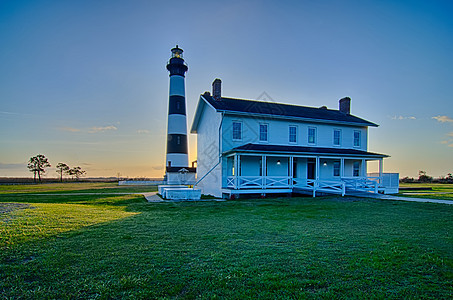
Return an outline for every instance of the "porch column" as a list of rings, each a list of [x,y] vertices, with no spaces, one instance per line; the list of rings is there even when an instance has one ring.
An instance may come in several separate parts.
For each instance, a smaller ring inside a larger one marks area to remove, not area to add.
[[[345,165],[345,159],[343,158],[341,158],[340,163],[340,176],[342,179],[345,175],[344,173]]]
[[[320,163],[320,159],[318,155],[316,158],[316,172],[315,170],[316,175],[315,177],[317,181],[318,179],[319,181],[319,177]]]
[[[294,160],[293,156],[290,156],[289,159],[289,186],[292,187],[293,183],[293,172],[294,174],[293,165],[293,158]]]
[[[367,177],[367,173],[366,160],[364,159],[362,159],[362,177],[366,178]]]
[[[234,188],[237,189],[238,181],[238,163],[237,154],[234,154],[234,159],[233,164],[234,170],[233,174]]]
[[[379,161],[379,183],[382,184],[383,176],[383,158],[380,158]]]
[[[262,189],[265,189],[266,183],[267,167],[267,157],[268,156],[264,155],[262,157]]]

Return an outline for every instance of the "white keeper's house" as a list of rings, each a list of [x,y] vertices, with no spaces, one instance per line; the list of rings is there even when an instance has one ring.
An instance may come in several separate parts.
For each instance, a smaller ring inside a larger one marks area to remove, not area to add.
[[[220,197],[237,197],[242,194],[309,193],[315,196],[320,193],[335,193],[343,195],[360,191],[379,193],[398,193],[398,173],[383,173],[383,161],[388,155],[368,151],[368,127],[375,127],[379,125],[350,114],[351,99],[347,97],[339,100],[339,109],[317,108],[268,102],[221,97],[221,81],[217,78],[213,83],[212,96],[208,91],[200,96],[190,133],[197,133],[197,187],[202,189],[202,193]],[[379,173],[367,174],[367,164],[371,161],[378,161]]]

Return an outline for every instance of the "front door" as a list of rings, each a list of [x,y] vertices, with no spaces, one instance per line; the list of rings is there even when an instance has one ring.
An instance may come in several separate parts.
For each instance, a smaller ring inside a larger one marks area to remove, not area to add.
[[[308,159],[307,160],[307,179],[315,179],[316,175],[316,160],[312,158]]]

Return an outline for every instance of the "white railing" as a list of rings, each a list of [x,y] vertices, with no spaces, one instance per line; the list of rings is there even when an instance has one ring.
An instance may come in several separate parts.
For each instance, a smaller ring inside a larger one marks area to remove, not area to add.
[[[379,179],[379,175],[381,175],[379,183],[379,190],[382,191],[387,194],[388,193],[392,194],[393,193],[398,193],[399,189],[399,173],[382,173],[380,174],[376,172],[377,173],[369,173],[367,174],[368,178],[372,177],[376,178],[377,176]]]
[[[292,178],[288,176],[229,176],[227,179],[227,188],[236,189],[261,189],[284,188],[299,188],[309,190],[315,195],[316,191],[339,194],[344,195],[346,186],[343,181],[306,179],[298,178]]]
[[[293,187],[298,188],[305,189],[313,191],[313,196],[315,196],[317,191],[323,192],[341,194],[343,197],[345,193],[345,183],[341,181],[325,180],[317,180],[309,179],[293,178]]]
[[[314,196],[317,191],[345,195],[346,188],[353,190],[377,193],[384,191],[388,188],[385,184],[385,176],[381,177],[344,177],[339,180],[328,180],[318,179],[320,180],[297,178],[292,178],[288,176],[227,176],[227,188],[239,190],[240,189],[266,189],[289,188],[299,188],[311,191],[313,191]],[[398,186],[396,186],[396,191],[397,193]]]
[[[380,185],[380,177],[342,177],[341,180],[345,183],[346,187],[354,190],[371,192],[378,193]]]
[[[264,187],[267,188],[290,188],[291,186],[290,177],[288,176],[267,176],[269,177],[264,177]]]
[[[227,179],[227,187],[234,189],[249,189],[256,188],[260,189],[271,188],[291,188],[290,176],[264,176],[266,177],[260,176],[228,176]]]
[[[345,190],[346,186],[344,182],[340,181],[319,180],[318,180],[317,190],[322,190],[320,191],[327,192],[338,193],[342,195],[343,197],[345,194]]]

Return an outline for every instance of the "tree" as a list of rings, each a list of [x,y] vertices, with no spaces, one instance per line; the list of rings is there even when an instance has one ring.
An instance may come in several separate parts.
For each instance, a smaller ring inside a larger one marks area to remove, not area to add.
[[[432,177],[427,175],[426,171],[420,170],[419,172],[419,176],[418,181],[421,182],[431,182],[433,178]]]
[[[36,175],[38,175],[39,181],[40,183],[41,181],[41,174],[45,173],[45,168],[50,167],[51,167],[51,165],[48,161],[48,160],[44,155],[40,154],[30,158],[27,167],[30,171],[34,173],[34,182],[36,182]]]
[[[86,171],[82,170],[81,167],[78,166],[70,169],[69,168],[68,174],[76,178],[77,180],[78,181],[80,177],[85,175],[86,173]]]
[[[57,170],[56,171],[59,175],[60,173],[60,180],[62,183],[63,174],[68,174],[70,168],[67,164],[63,163],[58,163],[56,167]]]

